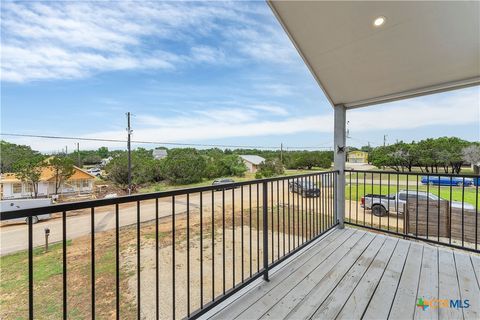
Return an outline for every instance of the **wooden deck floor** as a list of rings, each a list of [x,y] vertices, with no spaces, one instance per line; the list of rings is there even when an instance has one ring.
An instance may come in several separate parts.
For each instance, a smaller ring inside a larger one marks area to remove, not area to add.
[[[226,301],[207,314],[204,318],[219,319],[397,319],[480,319],[480,258],[476,255],[472,255],[423,243],[410,241],[354,229],[347,228],[342,230],[335,230],[280,266],[271,275],[269,283],[259,280]],[[428,308],[424,310],[416,305],[419,298],[428,299],[469,300],[469,308]]]

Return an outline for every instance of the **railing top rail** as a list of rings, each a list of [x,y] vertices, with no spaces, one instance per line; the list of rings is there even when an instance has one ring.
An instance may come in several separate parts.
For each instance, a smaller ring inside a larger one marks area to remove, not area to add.
[[[408,175],[423,176],[445,176],[449,177],[466,178],[480,178],[480,175],[470,174],[463,174],[441,173],[437,173],[415,172],[402,172],[396,171],[390,170],[392,171],[372,170],[360,170],[346,169],[345,172],[355,172],[362,173],[381,174]]]
[[[38,215],[55,213],[67,211],[100,207],[111,205],[150,200],[195,193],[223,189],[228,189],[248,185],[261,184],[267,182],[301,178],[332,173],[338,173],[338,171],[333,170],[329,171],[318,171],[306,174],[285,176],[281,176],[270,178],[251,180],[226,184],[177,189],[173,190],[141,194],[129,195],[106,199],[99,199],[76,202],[66,203],[27,209],[11,210],[1,212],[0,217],[0,221],[21,218]]]

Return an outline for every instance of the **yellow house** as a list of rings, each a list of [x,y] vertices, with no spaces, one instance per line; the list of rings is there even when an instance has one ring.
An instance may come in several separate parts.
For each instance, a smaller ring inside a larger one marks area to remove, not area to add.
[[[20,180],[12,173],[6,173],[1,175],[0,184],[0,199],[8,199],[29,198],[34,196],[32,185],[25,183]],[[74,167],[74,173],[69,179],[61,184],[58,191],[58,194],[73,194],[77,193],[82,194],[88,194],[93,192],[95,176],[92,175],[75,166]],[[42,172],[38,186],[38,197],[46,197],[55,194],[55,174],[51,167],[45,167]]]
[[[368,163],[368,153],[363,151],[349,151],[347,155],[347,162],[352,163]]]

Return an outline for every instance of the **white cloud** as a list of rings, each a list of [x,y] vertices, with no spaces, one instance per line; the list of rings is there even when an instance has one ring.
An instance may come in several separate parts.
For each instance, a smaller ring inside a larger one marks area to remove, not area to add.
[[[2,80],[17,82],[48,79],[80,78],[107,71],[139,69],[152,69],[167,70],[195,64],[234,64],[251,59],[279,63],[289,62],[296,54],[288,39],[278,27],[274,26],[274,20],[266,7],[242,2],[175,2],[105,1],[83,2],[2,2],[1,22],[2,32]]]
[[[252,105],[254,106],[198,110],[194,109],[189,112],[167,117],[160,117],[147,114],[136,115],[133,119],[134,134],[132,139],[142,141],[154,141],[192,143],[198,143],[229,138],[239,138],[269,136],[285,136],[308,132],[314,135],[331,134],[333,140],[333,112],[323,115],[290,116],[282,111],[281,107],[266,105]],[[349,128],[354,134],[380,131],[383,133],[389,130],[404,130],[406,140],[411,132],[424,132],[425,137],[429,137],[428,128],[432,126],[458,126],[480,124],[480,106],[479,87],[473,89],[447,93],[440,95],[396,102],[391,104],[348,111]],[[125,140],[126,136],[124,128],[116,130],[100,131],[80,136],[86,138],[120,139]],[[48,140],[15,138],[8,141],[27,144],[38,150],[45,151],[52,151],[52,142]],[[82,142],[82,148],[97,148],[104,145],[114,148],[124,148],[124,143]],[[275,120],[266,120],[270,114],[277,112],[281,117]],[[63,147],[63,141],[57,144]],[[268,113],[262,113],[261,109]]]
[[[480,124],[480,87],[474,87],[474,88],[418,98],[400,101],[375,107],[355,109],[347,112],[347,117],[351,129],[358,132],[385,130],[393,130],[398,129],[405,130],[431,126],[463,125],[475,123]],[[476,133],[480,136],[480,132]]]
[[[255,105],[249,106],[250,108],[258,110],[263,111],[270,115],[277,115],[284,116],[289,114],[289,113],[286,108],[280,106],[274,105],[267,105],[263,104],[261,105]]]

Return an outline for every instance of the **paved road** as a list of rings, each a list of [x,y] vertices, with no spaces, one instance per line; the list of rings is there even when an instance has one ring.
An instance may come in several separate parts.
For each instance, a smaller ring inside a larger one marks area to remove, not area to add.
[[[17,224],[8,224],[0,226],[0,255],[14,252],[28,248],[28,229],[27,225],[23,223]],[[49,242],[54,243],[62,240],[62,219],[59,217],[48,220],[44,220],[39,222],[33,226],[33,242],[34,246],[44,245],[45,241],[44,230],[47,226],[50,230]],[[90,209],[84,210],[77,210],[74,215],[67,218],[67,239],[73,239],[82,236],[87,235],[91,233],[91,218]],[[115,228],[115,210],[113,205],[96,209],[95,214],[95,232],[107,231]],[[137,213],[136,202],[119,206],[120,217],[119,222],[121,227],[137,223]],[[155,219],[155,200],[141,201],[141,222],[150,221]],[[172,215],[172,202],[171,198],[159,199],[159,217],[168,217]],[[175,196],[175,212],[177,215],[186,213],[187,207],[187,195]],[[211,212],[212,204],[211,192],[203,193],[203,208],[205,212]],[[200,198],[199,194],[194,194],[189,197],[190,209],[197,212],[200,205]],[[221,208],[222,204],[222,192],[215,192],[214,201],[216,208]],[[233,198],[231,189],[225,192],[225,206],[231,206]],[[235,189],[235,196],[236,208],[240,208],[240,189]],[[252,186],[252,203],[256,206],[256,186]],[[244,189],[244,205],[247,206],[248,200],[248,187]]]
[[[28,249],[28,229],[26,223],[8,224],[0,227],[0,255]],[[72,239],[91,234],[91,218],[90,209],[76,211],[74,215],[67,217],[67,238]],[[41,221],[33,226],[33,246],[44,245],[45,241],[44,230],[47,226],[50,230],[50,243],[62,241],[62,219],[58,217],[49,220]],[[95,233],[115,229],[115,215],[114,206],[108,206],[95,209]],[[120,205],[120,226],[132,225],[137,223],[137,213],[136,202]],[[155,220],[155,200],[141,201],[141,222]],[[236,188],[234,197],[232,190],[225,190],[225,207],[231,207],[234,202],[236,210],[240,210],[241,194],[241,188]],[[159,199],[159,217],[168,217],[172,215],[172,198]],[[175,196],[175,214],[184,214],[187,209],[187,195]],[[204,192],[203,197],[203,212],[212,212],[212,199],[211,192]],[[190,195],[189,200],[191,212],[199,212],[200,202],[199,193]],[[221,212],[222,204],[222,192],[214,192],[214,203],[216,212]],[[244,209],[249,208],[249,189],[246,185],[243,190]],[[257,206],[257,186],[252,184],[252,208]],[[273,203],[277,204],[277,187],[275,182],[273,187]],[[278,191],[279,205],[283,200],[281,183]],[[285,201],[286,203],[288,196],[288,186],[285,182]],[[259,201],[261,201],[262,191],[259,187]],[[272,194],[272,185],[269,184],[269,194]],[[272,200],[269,195],[269,205]]]

